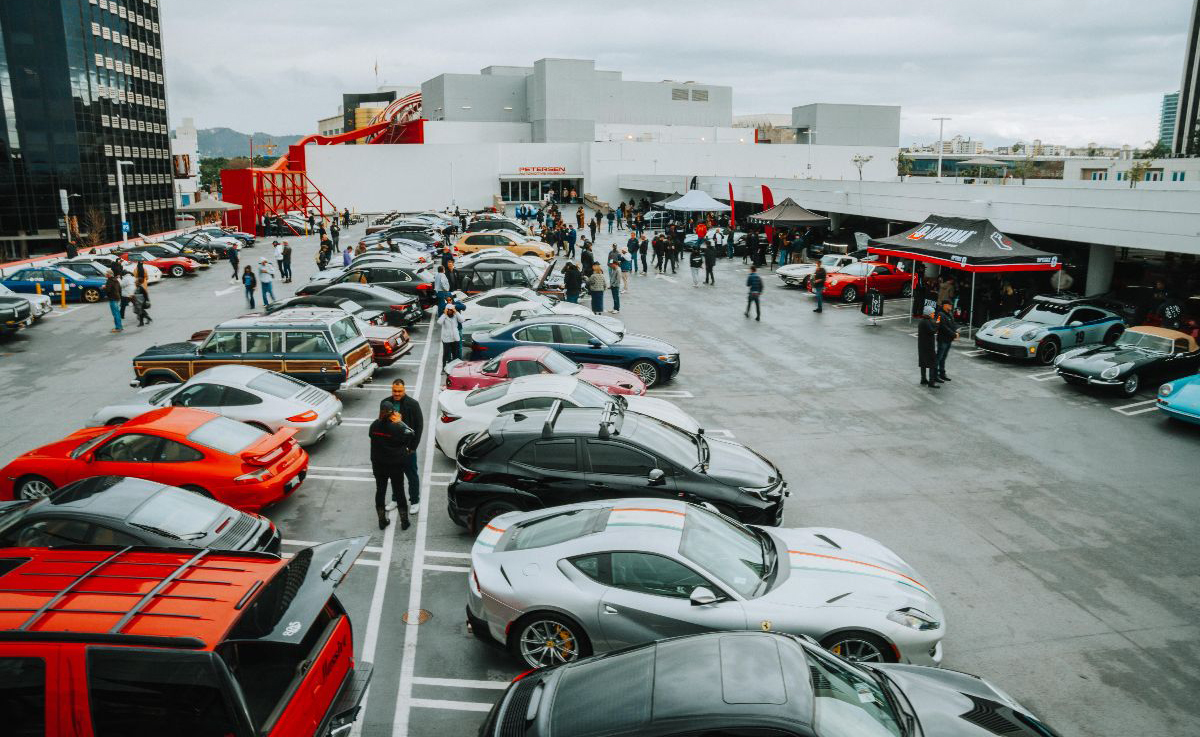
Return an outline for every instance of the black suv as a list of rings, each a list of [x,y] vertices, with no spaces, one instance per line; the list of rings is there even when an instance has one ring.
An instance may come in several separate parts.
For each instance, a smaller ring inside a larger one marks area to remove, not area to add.
[[[490,425],[467,442],[459,454],[456,478],[448,488],[448,511],[452,521],[477,533],[497,515],[516,510],[526,511],[599,499],[660,496],[694,502],[709,502],[721,512],[748,524],[780,525],[784,499],[789,493],[778,469],[768,460],[741,444],[687,432],[647,416],[623,412],[615,402],[603,408],[565,408],[558,401],[547,411],[522,411],[500,414]]]

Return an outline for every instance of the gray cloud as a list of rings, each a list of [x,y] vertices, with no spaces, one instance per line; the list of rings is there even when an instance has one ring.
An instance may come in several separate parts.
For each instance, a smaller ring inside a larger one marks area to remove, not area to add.
[[[760,0],[754,4],[693,0],[681,17],[679,2],[611,0],[603,3],[527,0],[517,3],[452,0],[424,3],[366,0],[332,3],[322,0],[163,2],[167,81],[172,122],[189,115],[201,127],[220,126],[285,133],[313,132],[316,119],[334,114],[343,92],[373,90],[377,58],[380,83],[415,84],[443,72],[472,72],[491,64],[527,65],[542,57],[593,58],[601,68],[621,70],[629,80],[685,79],[733,86],[735,113],[788,112],[792,106],[816,101],[900,104],[903,108],[902,143],[932,140],[938,131],[932,115],[950,115],[947,133],[976,137],[993,146],[1021,138],[1073,144],[1091,141],[1139,144],[1156,135],[1161,94],[1178,89],[1183,61],[1183,33],[1191,3],[1179,0],[1010,0],[1004,4],[931,0],[802,3],[794,0]]]

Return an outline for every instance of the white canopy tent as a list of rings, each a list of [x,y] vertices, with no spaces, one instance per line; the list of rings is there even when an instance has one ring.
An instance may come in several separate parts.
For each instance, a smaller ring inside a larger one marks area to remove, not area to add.
[[[665,208],[670,210],[688,212],[727,212],[731,210],[730,206],[714,199],[706,193],[698,190],[690,190],[679,198],[665,204]]]

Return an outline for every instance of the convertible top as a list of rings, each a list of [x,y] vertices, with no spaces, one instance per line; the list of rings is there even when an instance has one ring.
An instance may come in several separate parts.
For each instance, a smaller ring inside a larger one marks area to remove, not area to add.
[[[1182,339],[1188,341],[1189,348],[1189,352],[1195,352],[1198,348],[1196,339],[1189,335],[1179,331],[1160,327],[1148,326],[1143,326],[1128,327],[1128,331],[1141,333],[1169,339],[1175,341]]]

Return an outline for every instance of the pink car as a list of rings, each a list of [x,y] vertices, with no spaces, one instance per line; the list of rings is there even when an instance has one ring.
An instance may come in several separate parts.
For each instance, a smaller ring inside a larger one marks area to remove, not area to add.
[[[493,385],[515,377],[544,373],[567,375],[574,375],[612,394],[645,395],[646,385],[631,371],[621,368],[596,364],[578,364],[552,348],[536,347],[516,347],[508,350],[497,357],[484,361],[469,361],[455,362],[447,366],[446,388],[452,390],[470,390],[477,387]]]

